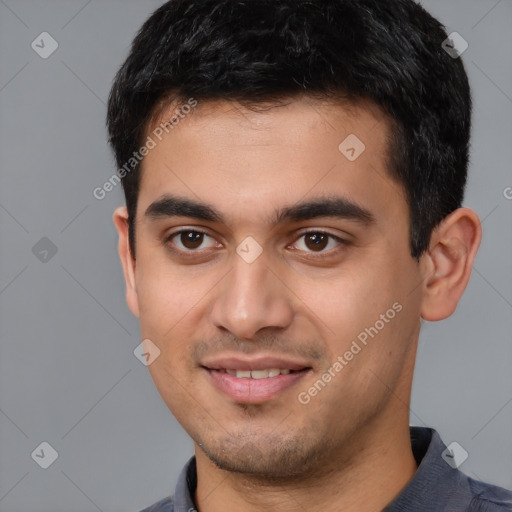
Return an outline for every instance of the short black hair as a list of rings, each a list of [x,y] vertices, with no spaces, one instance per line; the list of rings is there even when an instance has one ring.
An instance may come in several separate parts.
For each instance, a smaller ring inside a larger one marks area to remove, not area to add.
[[[115,77],[108,101],[107,125],[118,168],[123,166],[141,146],[157,106],[170,99],[233,100],[246,107],[305,95],[335,101],[340,99],[371,100],[387,113],[391,130],[387,159],[390,175],[403,185],[410,213],[410,253],[417,260],[428,248],[432,231],[448,214],[461,206],[467,174],[471,116],[471,98],[468,80],[462,61],[444,51],[442,44],[448,37],[443,25],[413,0],[170,0],[155,11],[143,25],[132,43],[131,51]],[[121,173],[129,217],[131,253],[135,257],[135,220],[141,166],[136,162],[130,172]]]

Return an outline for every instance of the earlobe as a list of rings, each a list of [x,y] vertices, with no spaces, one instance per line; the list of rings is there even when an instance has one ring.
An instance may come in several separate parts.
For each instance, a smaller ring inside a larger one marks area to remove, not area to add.
[[[421,315],[424,320],[435,321],[445,319],[455,312],[458,303],[468,283],[476,254],[481,241],[481,223],[476,213],[468,208],[459,208],[445,218],[432,234],[429,251],[421,258],[425,258],[423,267],[428,270],[423,283],[423,297]]]
[[[127,305],[135,316],[139,318],[139,309],[135,275],[136,267],[136,263],[131,253],[129,241],[128,218],[128,213],[126,207],[122,206],[116,209],[113,214],[113,221],[119,234],[118,251],[122,266],[125,280],[126,290],[126,297]]]

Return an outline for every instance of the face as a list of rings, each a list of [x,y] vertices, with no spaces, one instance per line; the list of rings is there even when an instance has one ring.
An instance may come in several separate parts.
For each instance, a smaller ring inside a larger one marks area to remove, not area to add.
[[[197,445],[197,450],[222,468],[237,472],[286,478],[311,472],[337,454],[342,457],[361,447],[354,440],[369,439],[380,428],[409,420],[407,407],[421,307],[419,265],[409,254],[409,210],[402,187],[390,177],[386,162],[388,130],[385,117],[377,107],[367,104],[343,106],[298,98],[280,106],[256,112],[222,101],[201,103],[150,151],[143,162],[136,220],[136,260],[133,264],[134,286],[128,290],[128,303],[140,321],[141,335],[161,352],[148,367],[163,400]]]

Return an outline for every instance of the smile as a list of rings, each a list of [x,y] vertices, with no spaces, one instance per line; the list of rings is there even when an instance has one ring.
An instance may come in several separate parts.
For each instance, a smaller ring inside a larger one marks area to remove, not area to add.
[[[211,368],[202,366],[212,387],[224,397],[229,399],[236,403],[253,404],[261,404],[280,397],[288,389],[295,385],[312,371],[310,367],[304,367],[295,369],[270,367],[266,368],[262,367],[255,369]]]
[[[238,378],[255,379],[261,379],[272,378],[276,377],[280,375],[285,375],[289,374],[292,370],[288,369],[284,369],[270,368],[272,369],[254,370],[241,370],[225,369],[217,370]]]

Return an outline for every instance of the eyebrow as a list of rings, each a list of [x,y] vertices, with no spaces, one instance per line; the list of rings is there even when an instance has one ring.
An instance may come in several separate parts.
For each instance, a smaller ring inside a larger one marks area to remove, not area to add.
[[[367,226],[375,223],[375,216],[367,209],[344,197],[336,196],[328,196],[294,204],[280,209],[275,212],[270,222],[273,225],[286,222],[302,221],[322,217],[333,217],[345,219],[357,222]],[[158,220],[164,218],[178,216],[189,217],[208,222],[216,222],[225,224],[225,217],[212,206],[192,199],[169,195],[165,195],[149,205],[144,215],[151,220]]]

